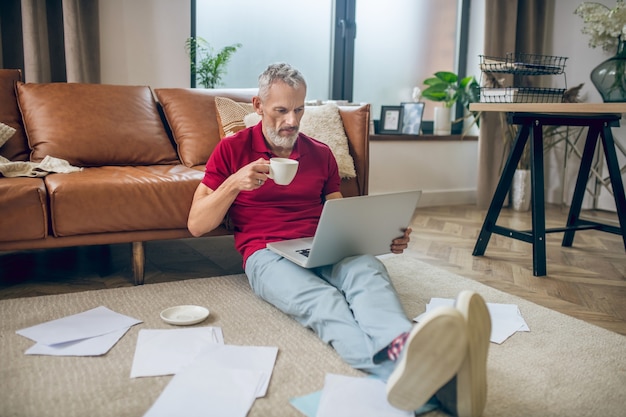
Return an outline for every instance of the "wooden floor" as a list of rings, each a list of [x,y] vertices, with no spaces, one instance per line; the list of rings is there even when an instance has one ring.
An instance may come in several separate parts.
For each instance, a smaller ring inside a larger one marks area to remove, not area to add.
[[[414,231],[410,248],[422,261],[599,326],[626,335],[626,253],[621,236],[592,230],[576,232],[573,248],[560,247],[562,233],[548,234],[546,241],[547,245],[548,273],[547,277],[534,277],[532,273],[532,248],[530,244],[493,234],[484,257],[473,257],[472,251],[486,211],[469,206],[418,208],[412,226]],[[130,263],[130,244],[0,253],[0,299],[35,296],[133,285]],[[146,285],[160,282],[241,273],[241,257],[234,251],[232,237],[219,237],[170,241],[148,242],[146,246]],[[530,229],[530,213],[521,213],[504,209],[497,223],[521,230]],[[546,210],[547,228],[564,226],[566,214],[560,207],[550,206]],[[616,217],[609,213],[591,212],[586,215]]]

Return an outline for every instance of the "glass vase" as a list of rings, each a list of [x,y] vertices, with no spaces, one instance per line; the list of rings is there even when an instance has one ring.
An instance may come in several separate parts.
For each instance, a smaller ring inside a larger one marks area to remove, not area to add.
[[[601,95],[604,102],[626,102],[626,45],[624,41],[619,41],[617,54],[602,63],[592,70],[590,77],[593,84]]]

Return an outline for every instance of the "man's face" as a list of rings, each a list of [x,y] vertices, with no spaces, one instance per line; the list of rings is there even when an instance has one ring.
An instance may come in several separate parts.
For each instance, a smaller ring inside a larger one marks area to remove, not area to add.
[[[282,82],[275,82],[270,88],[266,98],[258,101],[255,105],[257,112],[261,115],[263,123],[263,131],[266,138],[272,144],[278,147],[285,148],[292,148],[297,138],[300,122],[304,112],[304,102],[306,94],[306,88],[302,85],[296,88],[294,88]]]

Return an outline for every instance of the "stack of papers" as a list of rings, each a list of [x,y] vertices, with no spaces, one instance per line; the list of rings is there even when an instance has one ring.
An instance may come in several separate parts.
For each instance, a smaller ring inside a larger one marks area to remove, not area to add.
[[[115,312],[102,306],[90,310],[16,331],[16,333],[37,342],[24,353],[31,355],[80,356],[98,356],[107,353],[130,328],[141,321]]]
[[[514,304],[508,304],[486,303],[490,314],[492,327],[490,341],[497,344],[501,344],[512,335],[516,332],[526,332],[530,331],[529,327],[522,316],[518,306]],[[434,309],[440,306],[454,306],[455,299],[436,298],[432,298],[426,307],[426,312],[414,318],[414,321],[418,322],[427,314]]]

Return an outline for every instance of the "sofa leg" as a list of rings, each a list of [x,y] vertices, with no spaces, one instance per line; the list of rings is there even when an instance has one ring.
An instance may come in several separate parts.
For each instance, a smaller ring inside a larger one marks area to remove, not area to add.
[[[144,285],[144,277],[145,255],[144,242],[132,242],[132,262],[134,281],[135,285]]]

